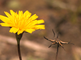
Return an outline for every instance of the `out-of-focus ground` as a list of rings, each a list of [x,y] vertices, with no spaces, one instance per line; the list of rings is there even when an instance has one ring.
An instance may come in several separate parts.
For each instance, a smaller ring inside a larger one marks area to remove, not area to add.
[[[40,17],[37,19],[44,19],[45,23],[45,25],[46,29],[44,30],[38,30],[32,33],[33,34],[25,33],[24,34],[21,41],[21,51],[23,60],[55,60],[56,54],[56,46],[51,46],[53,47],[49,48],[48,47],[51,43],[48,41],[44,39],[44,36],[48,37],[49,39],[53,39],[54,37],[52,31],[53,28],[55,32],[59,34],[59,39],[63,40],[61,41],[66,41],[74,43],[74,45],[68,44],[70,45],[64,45],[64,49],[63,50],[60,46],[58,56],[58,60],[80,60],[81,58],[81,1],[79,0],[0,0],[0,15],[5,15],[4,12],[5,11],[9,12],[10,8],[11,9],[15,11],[21,10],[25,11],[27,10],[31,12],[32,14],[36,14]],[[9,33],[9,28],[4,27],[0,26],[0,60],[18,60],[17,47],[16,45],[15,34],[11,33]]]

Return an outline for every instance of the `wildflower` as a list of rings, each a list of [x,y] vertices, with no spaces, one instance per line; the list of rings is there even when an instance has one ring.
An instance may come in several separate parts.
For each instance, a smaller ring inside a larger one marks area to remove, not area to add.
[[[13,33],[17,33],[18,35],[24,32],[25,31],[29,33],[31,33],[36,30],[41,29],[45,29],[45,25],[39,25],[45,22],[43,21],[45,20],[40,19],[42,20],[35,20],[39,17],[35,14],[31,16],[31,13],[29,11],[25,11],[23,14],[23,11],[19,11],[17,15],[17,12],[15,12],[12,10],[10,10],[10,13],[12,14],[7,13],[9,12],[3,12],[7,15],[6,16],[0,15],[0,19],[4,22],[2,23],[0,23],[1,26],[10,27],[11,27],[10,31],[9,32]]]

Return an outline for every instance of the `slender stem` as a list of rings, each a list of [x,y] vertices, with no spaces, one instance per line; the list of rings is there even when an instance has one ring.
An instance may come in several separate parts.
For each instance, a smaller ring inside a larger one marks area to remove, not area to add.
[[[18,51],[19,59],[22,60],[20,49],[20,41],[22,37],[23,33],[18,35],[17,36],[17,32],[16,35],[17,45]]]
[[[57,49],[56,56],[56,60],[57,60],[58,52],[59,48],[59,44],[57,44]]]
[[[18,51],[19,59],[22,60],[20,49],[20,43],[21,42],[17,43]]]

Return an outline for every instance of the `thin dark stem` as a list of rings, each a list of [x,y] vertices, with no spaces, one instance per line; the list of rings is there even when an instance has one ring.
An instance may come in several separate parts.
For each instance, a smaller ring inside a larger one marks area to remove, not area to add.
[[[16,35],[17,45],[18,51],[19,59],[22,60],[21,56],[20,47],[20,41],[22,37],[23,33],[18,35],[17,36],[17,32]]]
[[[52,31],[54,35],[55,38],[55,33],[53,29],[52,30]]]
[[[57,49],[56,56],[56,60],[57,60],[58,52],[59,48],[59,44],[57,44]]]
[[[20,47],[20,43],[21,42],[17,43],[18,51],[19,59],[22,60],[21,56]]]

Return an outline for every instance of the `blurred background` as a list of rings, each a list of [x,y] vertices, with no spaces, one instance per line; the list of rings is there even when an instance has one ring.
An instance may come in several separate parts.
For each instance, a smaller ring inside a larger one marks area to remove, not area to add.
[[[52,30],[52,28],[55,32],[57,37],[57,32],[59,35],[59,39],[62,39],[60,40],[73,43],[76,45],[67,44],[69,45],[64,45],[64,49],[60,48],[62,47],[59,48],[58,57],[57,59],[60,60],[81,60],[81,0],[0,0],[0,15],[5,15],[4,12],[5,11],[9,12],[10,9],[14,10],[15,12],[20,10],[24,11],[28,10],[29,11],[33,14],[36,14],[40,17],[37,19],[44,19],[45,23],[45,25],[46,29],[44,30],[38,30],[32,33],[33,34],[25,33],[24,34],[21,41],[21,52],[23,60],[55,60],[56,54],[56,46],[53,46],[50,48],[47,47],[52,43],[44,39],[44,35],[45,36],[50,39],[54,39],[53,33]],[[9,29],[11,28],[8,28],[0,26],[0,60],[19,60],[18,58],[17,47],[15,38],[15,34],[11,33],[9,33]]]

